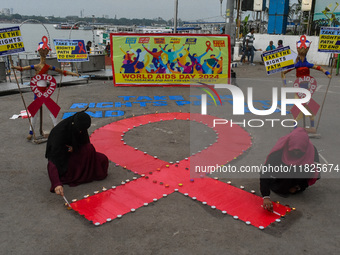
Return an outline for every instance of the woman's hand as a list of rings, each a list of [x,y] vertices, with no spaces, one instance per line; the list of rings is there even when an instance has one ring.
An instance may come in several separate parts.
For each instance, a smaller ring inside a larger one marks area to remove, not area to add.
[[[273,212],[273,205],[270,199],[271,198],[264,198],[263,201],[263,208],[271,212]]]
[[[55,188],[54,190],[57,195],[64,196],[63,187],[64,186],[60,186],[60,185],[56,187]]]

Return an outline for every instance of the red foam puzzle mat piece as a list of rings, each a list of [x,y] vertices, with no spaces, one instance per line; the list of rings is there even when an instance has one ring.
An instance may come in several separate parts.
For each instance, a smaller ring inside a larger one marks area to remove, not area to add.
[[[280,217],[291,210],[287,207],[274,202],[274,211],[278,214],[270,213],[262,208],[262,198],[223,182],[197,174],[190,170],[190,166],[197,165],[201,166],[222,165],[231,161],[240,155],[251,146],[251,136],[238,125],[218,125],[213,128],[213,120],[217,118],[213,116],[187,113],[159,113],[134,117],[117,121],[96,130],[91,136],[91,140],[97,151],[105,153],[110,160],[142,176],[141,178],[75,202],[71,204],[73,209],[95,224],[99,225],[125,214],[144,205],[176,191],[202,202],[206,202],[208,206],[214,206],[217,210],[225,211],[229,214],[256,227],[266,227]],[[218,137],[215,143],[198,153],[175,164],[171,164],[160,159],[156,158],[126,144],[122,136],[134,127],[167,120],[183,120],[196,121],[213,129]]]

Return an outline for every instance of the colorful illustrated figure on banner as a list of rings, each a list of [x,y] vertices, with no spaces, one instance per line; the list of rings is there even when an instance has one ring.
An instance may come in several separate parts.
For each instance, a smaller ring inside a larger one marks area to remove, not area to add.
[[[66,75],[79,76],[79,74],[64,70],[64,71],[57,67],[48,65],[46,63],[46,58],[51,49],[48,43],[48,38],[45,36],[42,37],[42,42],[40,42],[37,50],[40,55],[40,62],[39,64],[22,67],[20,66],[12,66],[11,68],[21,71],[34,69],[37,75],[33,77],[31,83],[31,87],[35,94],[34,99],[40,101],[37,103],[33,103],[27,108],[32,110],[31,115],[33,116],[32,120],[32,124],[27,139],[31,141],[33,134],[32,126],[33,128],[36,121],[36,106],[40,105],[41,107],[42,103],[48,104],[50,112],[50,116],[55,127],[57,123],[57,116],[59,112],[60,108],[50,97],[55,89],[55,79],[51,76],[47,75],[49,70],[55,71],[66,76]]]
[[[222,83],[227,84],[230,77],[230,49],[229,36],[223,35],[215,35],[211,36],[205,35],[176,35],[176,37],[168,34],[151,34],[147,36],[138,34],[111,34],[112,49],[111,54],[112,57],[114,84],[118,86],[125,85],[189,85],[193,83],[201,82],[211,84]]]
[[[319,41],[318,50],[319,52],[323,52],[340,53],[340,28],[338,27],[322,27],[320,31]]]
[[[13,27],[0,29],[0,56],[9,55],[16,53],[24,52],[25,51],[23,41],[21,36],[21,32],[19,27],[17,26],[18,27]]]
[[[57,56],[58,62],[80,62],[89,61],[88,55],[86,49],[84,40],[74,40],[58,39],[54,39],[54,42]]]
[[[310,69],[314,69],[323,72],[328,78],[332,78],[329,72],[320,66],[318,66],[308,62],[306,56],[310,48],[311,43],[307,40],[304,34],[297,43],[298,56],[295,63],[294,68],[296,69],[296,73],[297,81],[293,84],[299,84],[299,88],[300,87],[311,90],[314,86],[316,89],[316,82],[314,78],[310,76]],[[316,132],[314,126],[315,128],[315,116],[320,108],[319,103],[315,102],[313,98],[305,105],[305,106],[310,113],[311,113],[310,118],[310,129],[307,129],[308,132]],[[291,110],[291,114],[292,113],[295,120],[299,120],[303,118],[304,122],[304,128],[305,126],[305,115],[294,105]],[[292,70],[288,70],[281,73],[282,79],[284,80],[284,84],[286,84],[285,74]],[[297,94],[296,97],[300,97]]]

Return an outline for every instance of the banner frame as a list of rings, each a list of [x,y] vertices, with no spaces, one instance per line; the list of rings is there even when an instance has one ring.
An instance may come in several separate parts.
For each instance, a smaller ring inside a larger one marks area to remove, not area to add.
[[[114,86],[124,86],[139,87],[137,86],[146,87],[159,87],[157,86],[166,87],[189,87],[193,85],[200,85],[200,83],[190,84],[168,84],[164,83],[160,84],[145,84],[141,83],[129,84],[117,84],[116,81],[115,76],[115,72],[113,60],[113,45],[112,40],[113,36],[137,36],[142,37],[151,36],[149,37],[156,36],[173,37],[180,36],[184,36],[191,37],[195,36],[206,37],[225,37],[228,43],[228,56],[230,56],[228,59],[228,70],[227,68],[228,79],[227,83],[229,84],[231,80],[231,54],[230,35],[224,34],[206,34],[182,33],[178,34],[168,33],[145,33],[147,34],[141,33],[110,33],[110,46],[111,54],[110,59],[112,67],[113,81]]]

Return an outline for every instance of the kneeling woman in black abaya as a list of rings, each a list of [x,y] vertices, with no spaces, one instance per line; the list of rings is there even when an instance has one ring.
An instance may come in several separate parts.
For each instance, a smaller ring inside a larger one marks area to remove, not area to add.
[[[108,160],[107,156],[96,151],[94,147],[90,142],[87,130],[91,124],[91,117],[83,111],[63,120],[52,129],[48,138],[45,157],[48,159],[48,163],[47,167],[51,185],[50,191],[62,196],[64,196],[63,185],[76,186],[80,184],[90,182],[96,180],[101,180],[107,178],[108,166]]]

